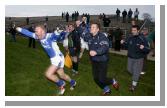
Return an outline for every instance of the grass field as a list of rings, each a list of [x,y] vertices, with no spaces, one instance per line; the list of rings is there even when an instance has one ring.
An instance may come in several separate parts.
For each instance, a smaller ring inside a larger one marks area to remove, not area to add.
[[[50,64],[48,57],[43,50],[41,46],[37,43],[37,47],[36,49],[28,48],[28,39],[24,37],[18,36],[17,37],[17,42],[10,42],[10,36],[6,34],[5,47],[5,95],[8,96],[54,96],[58,95],[56,94],[58,89],[55,85],[55,84],[47,80],[44,76],[44,72],[46,69]],[[155,62],[149,61],[147,61],[147,69],[146,74],[140,77],[140,81],[137,89],[136,92],[132,93],[128,91],[128,87],[131,81],[131,75],[128,73],[126,68],[127,64],[127,57],[114,54],[110,54],[110,59],[109,63],[108,76],[112,77],[114,75],[120,84],[120,90],[118,91],[114,90],[111,86],[112,90],[111,96],[154,96],[155,94]],[[97,96],[101,94],[101,89],[94,83],[91,71],[91,66],[87,52],[85,52],[83,57],[79,65],[79,75],[77,76],[71,77],[77,81],[77,85],[74,91],[70,91],[69,87],[70,89],[68,82],[66,86],[66,91],[64,95],[71,96]],[[65,72],[71,76],[71,72],[69,69],[65,68]],[[61,50],[63,51],[62,46],[60,43]]]

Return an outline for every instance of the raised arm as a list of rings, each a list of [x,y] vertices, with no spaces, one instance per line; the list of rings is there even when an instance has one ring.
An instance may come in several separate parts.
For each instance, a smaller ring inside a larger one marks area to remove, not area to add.
[[[21,28],[22,27],[17,27],[16,30],[21,33],[28,37],[30,37],[36,39],[37,39],[37,35],[36,37],[35,33],[29,31],[29,30]]]
[[[54,41],[58,41],[59,42],[64,40],[66,35],[66,32],[62,31],[61,33],[55,32],[56,33],[52,33],[51,37]]]
[[[81,39],[82,37],[84,41],[87,42],[88,42],[91,36],[89,32],[87,33],[85,33],[81,35]]]

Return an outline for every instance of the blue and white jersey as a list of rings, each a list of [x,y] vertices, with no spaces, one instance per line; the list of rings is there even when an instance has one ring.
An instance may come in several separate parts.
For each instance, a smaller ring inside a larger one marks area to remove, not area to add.
[[[21,33],[29,37],[36,39],[40,41],[41,44],[44,49],[50,58],[54,58],[53,57],[62,55],[61,51],[59,50],[59,46],[58,48],[57,42],[64,40],[65,34],[66,34],[65,32],[57,33],[46,33],[46,34],[44,38],[39,40],[35,33],[34,33],[22,28],[18,28],[17,30]]]

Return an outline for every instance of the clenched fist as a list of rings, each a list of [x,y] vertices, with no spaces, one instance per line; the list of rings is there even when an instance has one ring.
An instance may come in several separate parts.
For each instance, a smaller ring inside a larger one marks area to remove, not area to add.
[[[94,56],[97,55],[97,52],[92,50],[90,52],[90,56]]]

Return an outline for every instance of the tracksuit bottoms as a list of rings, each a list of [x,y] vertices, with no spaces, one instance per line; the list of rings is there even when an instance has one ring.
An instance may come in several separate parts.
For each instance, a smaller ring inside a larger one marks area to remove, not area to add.
[[[128,71],[132,74],[132,81],[138,82],[140,75],[141,71],[142,73],[143,63],[143,58],[137,59],[135,59],[128,57],[128,63],[127,67]]]
[[[104,89],[104,87],[105,87],[112,84],[113,83],[113,79],[112,78],[108,78],[107,75],[107,70],[108,66],[106,65],[108,65],[108,61],[102,62],[98,62],[92,61],[92,72],[95,83],[102,89]]]

